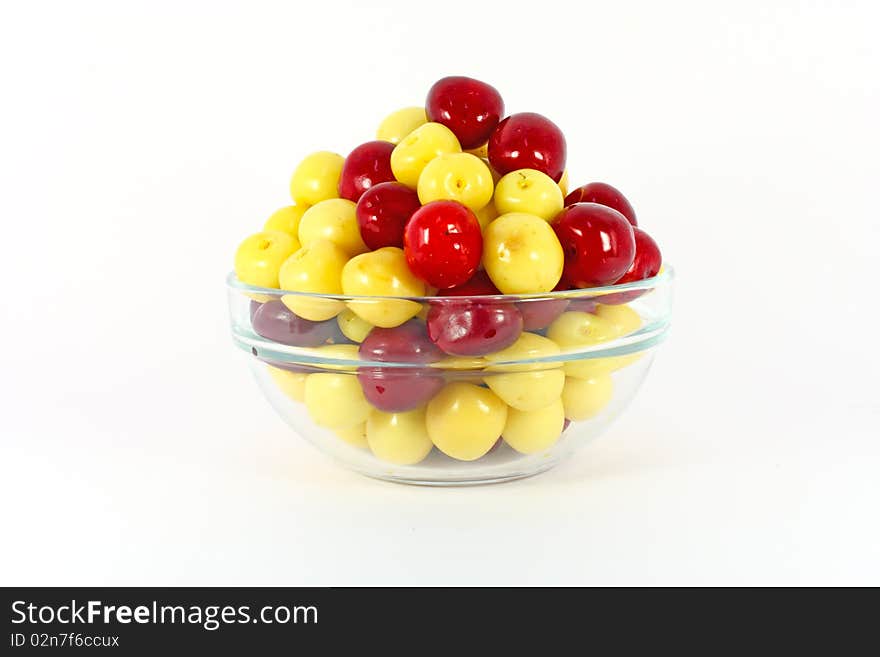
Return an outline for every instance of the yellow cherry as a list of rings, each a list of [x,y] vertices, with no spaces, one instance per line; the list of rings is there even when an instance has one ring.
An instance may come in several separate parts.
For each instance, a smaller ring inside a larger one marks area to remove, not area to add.
[[[390,160],[392,171],[397,180],[415,189],[422,171],[429,162],[439,155],[450,153],[460,153],[461,149],[458,141],[454,134],[444,125],[437,123],[426,123],[416,129],[399,142],[392,152]]]
[[[388,115],[380,124],[375,135],[377,139],[397,144],[413,131],[427,122],[426,114],[424,107],[408,107],[396,111]]]
[[[298,248],[296,240],[285,232],[277,231],[265,231],[249,236],[239,246],[234,257],[234,268],[236,275],[241,282],[258,287],[279,288],[279,273],[285,260]]]
[[[618,336],[615,326],[608,320],[591,313],[576,311],[568,311],[559,316],[548,328],[547,337],[557,344],[563,351],[575,351],[583,347],[593,346],[613,340]],[[614,360],[610,358],[582,358],[565,362],[564,369],[567,376],[587,379],[607,373],[614,369]]]
[[[307,374],[298,372],[294,372],[267,365],[268,372],[276,386],[286,395],[291,399],[298,402],[302,402],[304,398],[305,379]]]
[[[321,363],[320,368],[329,370],[352,371],[357,367],[353,365],[332,363],[337,360],[356,361],[360,359],[358,346],[349,344],[331,344],[309,349],[302,349],[303,352],[310,352],[320,359]]]
[[[481,356],[448,356],[437,362],[428,364],[428,366],[437,368],[443,370],[451,370],[455,371],[466,370],[482,370],[490,365],[490,361],[486,358]]]
[[[567,169],[565,169],[558,185],[563,197],[568,196],[569,179]]]
[[[504,441],[518,452],[525,454],[532,454],[548,449],[558,441],[563,429],[565,418],[564,404],[558,397],[553,403],[537,410],[523,411],[513,408],[508,409],[507,421],[503,430]]]
[[[556,369],[549,369],[525,373],[487,375],[484,380],[491,390],[497,394],[503,401],[513,408],[524,411],[530,411],[540,409],[558,400],[561,394],[565,378],[564,370],[560,367]]]
[[[534,215],[522,213],[508,213],[500,216],[490,223],[484,232],[483,264],[491,280],[502,293],[511,294],[541,293],[551,291],[561,279],[563,265],[563,250],[554,232],[546,221]]]
[[[501,434],[507,418],[508,408],[492,391],[470,383],[454,382],[444,387],[427,405],[426,421],[427,431],[434,445],[443,452],[453,458],[466,461],[472,461],[486,454]]]
[[[437,362],[428,364],[428,366],[444,372],[462,372],[455,379],[462,380],[466,378],[467,382],[479,385],[485,382],[481,372],[491,364],[486,358],[475,356],[448,356]]]
[[[340,373],[315,373],[307,375],[304,390],[304,399],[309,416],[317,425],[331,429],[346,429],[359,425],[367,420],[372,408],[365,398],[357,378],[354,374]]]
[[[523,411],[531,411],[545,407],[557,401],[561,394],[565,379],[562,363],[553,362],[549,363],[523,363],[515,365],[495,365],[487,369],[492,372],[505,372],[486,375],[485,381],[489,388],[511,407]],[[538,334],[524,332],[513,344],[506,348],[486,356],[489,361],[497,362],[526,360],[558,355],[561,349],[552,341]]]
[[[366,435],[366,422],[354,426],[342,429],[337,429],[333,431],[339,438],[353,446],[360,448],[367,448],[368,446]]]
[[[290,184],[290,193],[296,204],[313,205],[324,200],[338,197],[338,184],[345,158],[338,154],[326,151],[319,151],[311,154],[301,161],[294,172]]]
[[[475,212],[483,208],[492,200],[493,184],[490,171],[480,158],[468,153],[446,153],[437,156],[426,165],[419,176],[417,188],[419,199],[423,205],[435,200],[451,200],[459,202]]]
[[[611,399],[613,394],[613,383],[611,378],[607,373],[592,378],[586,379],[567,377],[561,398],[564,409],[565,417],[572,421],[585,420],[596,416],[602,411]]]
[[[291,205],[282,208],[273,213],[266,221],[264,227],[265,231],[275,230],[287,233],[297,240],[299,245],[298,230],[300,220],[307,207],[304,205]]]
[[[566,370],[569,375],[584,378],[611,372],[624,368],[638,361],[645,354],[637,352],[631,354],[594,359],[587,359],[570,363]],[[642,325],[642,320],[639,314],[628,305],[613,305],[599,304],[593,312],[598,317],[607,322],[613,332],[614,338],[626,336],[638,330]]]
[[[552,220],[563,208],[563,196],[559,188],[552,178],[539,171],[531,169],[520,169],[507,174],[500,179],[496,186],[494,197],[495,206],[500,214],[519,212],[535,215],[547,221]]]
[[[477,148],[467,150],[466,152],[474,155],[482,159],[487,160],[488,158],[488,142]]]
[[[547,330],[547,337],[564,350],[596,345],[613,340],[618,335],[615,326],[608,320],[591,313],[576,311],[568,311],[563,313],[552,322]]]
[[[295,292],[338,295],[343,293],[341,280],[343,269],[348,259],[347,254],[335,244],[327,240],[319,239],[293,253],[282,265],[279,278],[282,289]],[[344,307],[344,302],[333,300],[294,295],[285,295],[280,299],[290,310],[301,317],[313,321],[322,321],[336,316]]]
[[[615,368],[617,364],[613,358],[608,357],[606,358],[587,358],[576,360],[566,361],[563,368],[566,375],[573,378],[588,379],[603,376],[612,372]]]
[[[347,308],[337,316],[338,326],[345,337],[355,342],[362,343],[373,327],[373,325],[361,318],[351,310]]]
[[[346,199],[336,198],[320,202],[306,210],[301,219],[298,231],[299,241],[302,246],[308,246],[317,239],[325,239],[333,242],[351,257],[369,250],[362,240],[356,215],[356,204]]]
[[[342,272],[342,287],[345,295],[382,297],[389,296],[424,296],[425,284],[414,276],[407,265],[403,250],[397,247],[384,247],[355,257],[346,264]],[[421,309],[421,303],[399,299],[374,299],[348,301],[348,307],[361,318],[372,325],[387,328],[398,326],[419,313]]]
[[[498,217],[498,212],[494,202],[490,200],[489,203],[480,210],[475,212],[477,218],[481,228],[481,231],[485,231],[487,227],[492,221]]]
[[[424,407],[410,411],[395,413],[387,413],[377,410],[371,412],[366,424],[366,436],[369,447],[375,456],[384,461],[400,465],[409,465],[419,463],[429,454],[433,446],[427,431],[425,418],[426,414]]]
[[[639,314],[629,306],[624,304],[620,305],[611,305],[599,304],[594,311],[594,314],[606,320],[611,323],[618,337],[628,335],[639,329],[642,325],[642,320]]]

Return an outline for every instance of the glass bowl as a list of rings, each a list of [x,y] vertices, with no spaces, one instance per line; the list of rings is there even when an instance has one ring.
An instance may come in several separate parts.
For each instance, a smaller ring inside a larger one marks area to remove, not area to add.
[[[367,476],[403,483],[427,485],[471,485],[512,480],[544,472],[605,431],[631,402],[670,326],[673,270],[667,266],[654,278],[623,285],[530,295],[399,297],[376,297],[308,294],[249,286],[230,274],[227,280],[233,342],[247,355],[254,376],[271,405],[297,433],[343,465]]]

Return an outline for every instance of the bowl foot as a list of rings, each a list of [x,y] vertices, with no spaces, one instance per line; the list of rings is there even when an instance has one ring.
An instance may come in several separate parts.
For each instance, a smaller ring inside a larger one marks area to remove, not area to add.
[[[501,475],[493,475],[444,479],[412,478],[404,476],[371,472],[356,471],[360,474],[369,478],[401,484],[431,487],[455,487],[476,486],[503,483],[529,478],[548,471],[559,462],[555,461],[541,467],[524,472],[517,472]]]

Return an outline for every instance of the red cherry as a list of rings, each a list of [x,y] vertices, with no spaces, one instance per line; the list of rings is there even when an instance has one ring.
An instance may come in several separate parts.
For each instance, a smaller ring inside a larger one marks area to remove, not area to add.
[[[335,320],[317,321],[311,321],[300,317],[287,308],[280,300],[271,300],[257,307],[253,315],[252,324],[255,333],[269,340],[287,345],[305,347],[314,347],[338,342],[345,341]]]
[[[513,303],[494,301],[475,301],[471,299],[456,299],[452,298],[447,301],[432,302],[427,318],[428,335],[432,341],[446,353],[458,356],[480,356],[497,351],[511,345],[521,334],[523,327],[522,315]]]
[[[566,310],[571,311],[594,312],[598,304],[594,296],[581,298],[569,298]],[[564,291],[578,289],[567,282],[564,275],[553,291]]]
[[[472,211],[458,202],[441,200],[428,203],[415,212],[406,226],[404,234],[404,249],[409,267],[416,276],[436,288],[447,288],[464,283],[473,275],[479,265],[482,252],[482,234],[478,220]]]
[[[454,287],[438,290],[438,296],[469,296],[500,295],[501,293],[491,280],[485,270],[479,270],[469,280],[462,284]]]
[[[633,282],[653,277],[658,274],[662,263],[662,258],[660,250],[655,240],[641,228],[633,228],[636,252],[633,264],[617,282],[619,284]]]
[[[565,207],[582,202],[596,203],[613,208],[625,216],[632,226],[637,226],[637,221],[635,211],[627,199],[619,190],[608,184],[600,182],[594,182],[582,186],[571,191],[565,199],[564,203]]]
[[[636,227],[634,231],[636,253],[633,263],[621,279],[617,280],[617,284],[635,282],[656,276],[659,272],[662,262],[662,257],[657,243],[643,230]],[[616,305],[627,303],[644,294],[645,290],[631,290],[622,292],[605,295],[600,298],[602,303]]]
[[[420,407],[429,401],[445,385],[442,376],[427,369],[364,368],[360,368],[357,376],[365,397],[369,403],[381,411],[390,413],[409,411]]]
[[[556,286],[552,290],[553,292],[562,291],[567,291],[575,288],[567,281],[564,274],[563,274],[560,279]]]
[[[493,87],[478,80],[462,76],[450,76],[437,81],[429,91],[426,102],[426,113],[428,121],[440,123],[449,128],[459,140],[462,149],[474,149],[486,143],[504,114],[504,103],[498,91]]]
[[[635,241],[632,227],[623,215],[614,209],[595,203],[577,203],[562,210],[551,223],[561,244],[565,258],[564,275],[571,284],[578,288],[612,285],[632,266],[635,255]]]
[[[578,298],[570,300],[567,310],[594,313],[598,305],[596,298]],[[605,297],[601,297],[604,303]]]
[[[529,168],[543,172],[557,182],[561,179],[566,163],[566,141],[560,129],[551,121],[542,115],[534,113],[520,113],[509,116],[500,122],[490,138],[488,146],[488,158],[494,169],[503,175],[519,169]]]
[[[567,299],[546,299],[544,300],[530,300],[518,302],[517,306],[523,318],[523,328],[527,331],[534,331],[546,328],[548,326],[567,309],[569,302]]]
[[[394,149],[394,144],[384,141],[371,141],[360,145],[353,150],[345,160],[338,184],[338,191],[341,198],[357,202],[364,192],[377,184],[395,180],[391,167],[390,161],[391,153]]]
[[[369,361],[415,363],[427,363],[439,361],[445,355],[428,337],[425,324],[418,320],[412,319],[394,328],[373,327],[358,349],[361,358]]]
[[[406,224],[412,216],[421,206],[416,191],[399,182],[384,182],[371,187],[361,196],[356,208],[356,214],[360,232],[365,244],[372,250],[388,246],[403,247],[403,237]]]
[[[367,400],[378,409],[387,412],[401,412],[417,408],[425,403],[444,386],[444,382],[439,373],[428,368],[399,368],[367,367],[358,369],[358,378]],[[394,328],[373,328],[359,347],[359,355],[366,360],[383,362],[428,363],[438,361],[445,355],[427,336],[425,324],[414,319]]]

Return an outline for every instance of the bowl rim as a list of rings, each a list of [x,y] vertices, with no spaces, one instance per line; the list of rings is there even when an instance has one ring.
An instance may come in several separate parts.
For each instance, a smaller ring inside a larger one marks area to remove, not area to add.
[[[343,301],[370,300],[401,300],[419,302],[445,302],[475,299],[490,301],[518,301],[564,299],[580,299],[590,296],[603,296],[607,294],[652,289],[664,284],[669,284],[674,280],[676,273],[674,267],[664,263],[659,273],[652,277],[629,283],[540,293],[516,294],[448,296],[433,295],[417,296],[328,294],[303,292],[256,286],[247,284],[238,279],[234,271],[229,272],[226,278],[227,287],[246,294],[278,296],[286,296]]]
[[[322,347],[309,348],[286,345],[266,339],[250,330],[241,328],[233,321],[233,340],[239,348],[269,363],[304,365],[322,370],[324,366],[333,370],[356,372],[361,368],[379,368],[383,370],[410,369],[461,372],[489,367],[498,374],[503,366],[544,364],[552,368],[568,361],[622,356],[647,350],[664,341],[671,324],[671,307],[668,300],[664,312],[632,333],[617,337],[610,341],[568,349],[556,354],[499,361],[476,360],[484,361],[481,366],[463,367],[449,363],[458,359],[453,356],[429,365],[413,362],[399,362],[356,360],[324,351]],[[674,268],[665,264],[663,271],[654,277],[627,284],[523,295],[409,296],[332,295],[289,291],[248,285],[239,281],[233,272],[226,277],[230,293],[246,295],[268,295],[278,299],[287,295],[345,302],[362,301],[400,300],[421,303],[458,303],[472,301],[514,302],[559,299],[588,299],[592,297],[601,304],[601,295],[633,291],[669,288],[675,276]]]

